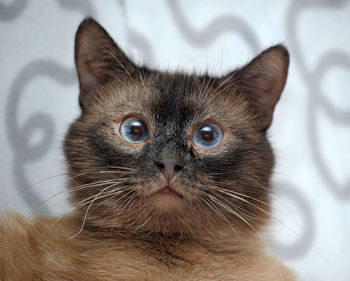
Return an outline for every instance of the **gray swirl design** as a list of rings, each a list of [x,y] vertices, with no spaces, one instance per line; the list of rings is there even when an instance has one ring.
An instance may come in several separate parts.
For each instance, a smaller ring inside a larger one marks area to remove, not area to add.
[[[350,112],[342,112],[336,109],[327,101],[320,88],[320,80],[323,76],[325,72],[335,66],[349,68],[349,60],[346,55],[337,50],[330,51],[321,58],[314,73],[308,69],[302,54],[301,48],[298,43],[296,25],[297,19],[301,11],[307,8],[313,8],[319,6],[325,6],[331,8],[341,8],[348,2],[344,1],[292,1],[289,9],[289,13],[287,17],[287,28],[290,39],[289,41],[293,48],[294,54],[294,60],[297,64],[302,74],[305,84],[308,88],[308,124],[308,128],[311,152],[320,176],[324,181],[330,192],[339,200],[348,200],[350,197],[350,176],[342,186],[336,182],[328,167],[328,164],[322,155],[322,150],[319,143],[318,132],[317,112],[321,109],[325,109],[328,116],[332,122],[343,124],[350,124]]]
[[[14,2],[8,5],[4,5],[3,3],[0,3],[0,21],[8,22],[13,21],[21,15],[26,8],[29,0],[15,0]],[[83,12],[84,15],[96,15],[95,10],[92,4],[87,0],[76,0],[72,1],[68,0],[57,0],[61,7],[67,10],[74,10],[78,11]]]
[[[55,132],[55,125],[51,116],[44,112],[34,112],[25,122],[21,127],[17,118],[19,117],[19,102],[27,85],[35,78],[45,76],[64,85],[72,85],[76,80],[76,75],[74,70],[69,70],[50,60],[39,60],[28,63],[19,73],[14,80],[8,98],[6,108],[6,129],[8,139],[14,154],[13,170],[14,180],[19,193],[26,191],[22,197],[31,210],[35,210],[41,205],[41,201],[39,197],[34,191],[30,189],[30,183],[26,175],[25,167],[31,163],[37,161],[45,155],[50,148],[54,138]],[[41,140],[34,145],[30,146],[29,142],[31,135],[36,131],[41,131]],[[48,207],[44,206],[40,210],[40,214],[47,215],[50,213]]]
[[[128,20],[128,11],[126,7],[126,4],[124,0],[117,0],[118,3],[123,11],[125,24],[126,28],[126,31],[128,35],[128,41],[130,45],[130,47],[134,47],[137,49],[141,56],[143,62],[147,65],[153,65],[154,61],[154,56],[152,46],[148,39],[140,32],[134,29],[129,27]]]
[[[8,5],[4,5],[3,3],[0,3],[0,21],[9,22],[13,21],[20,16],[25,9],[27,5],[28,0],[16,0],[12,3]]]
[[[128,38],[131,47],[135,47],[139,51],[143,61],[146,65],[152,65],[154,61],[153,51],[152,46],[148,40],[141,33],[136,30],[129,28],[128,31]]]
[[[32,211],[37,210],[42,202],[39,195],[34,190],[30,189],[31,184],[26,174],[26,166],[40,159],[46,155],[50,148],[54,138],[55,132],[55,125],[51,116],[44,112],[35,112],[20,126],[18,121],[19,113],[18,107],[24,91],[26,87],[33,79],[44,76],[48,77],[62,85],[72,85],[76,80],[75,70],[69,70],[50,60],[37,60],[31,62],[20,71],[14,80],[8,97],[6,109],[6,118],[5,122],[8,139],[14,154],[13,169],[13,173],[15,185],[22,199]],[[0,4],[0,21],[13,21],[22,14],[26,7],[28,2],[27,0],[16,0],[8,5]],[[95,9],[91,1],[81,0],[69,1],[71,0],[56,0],[62,8],[69,11],[74,10],[80,12],[84,15],[96,15]],[[31,146],[29,141],[32,134],[37,131],[41,132],[41,138],[39,142]],[[42,206],[39,211],[43,215],[50,215],[48,207]]]
[[[59,4],[63,9],[71,11],[72,10],[74,10],[80,12],[84,15],[86,16],[90,16],[92,15],[96,16],[96,10],[93,5],[91,1],[85,0],[73,0],[75,1],[69,0],[57,0]]]
[[[350,200],[350,177],[347,178],[343,185],[341,185],[334,179],[333,175],[329,172],[328,163],[323,156],[321,147],[319,142],[318,133],[320,131],[317,117],[317,113],[321,108],[324,109],[328,117],[334,122],[340,124],[350,126],[350,111],[341,111],[333,107],[331,103],[327,100],[325,95],[320,88],[321,81],[325,74],[333,68],[335,67],[339,67],[350,70],[350,59],[345,54],[338,51],[330,51],[321,58],[313,74],[312,74],[315,80],[315,86],[317,87],[312,95],[317,95],[317,99],[313,100],[314,105],[310,112],[310,123],[315,124],[311,129],[311,140],[314,144],[312,152],[321,174],[328,187],[339,200]]]
[[[295,187],[288,183],[274,183],[274,189],[277,196],[279,198],[283,197],[288,199],[297,205],[298,209],[302,215],[303,226],[302,233],[295,234],[296,240],[287,244],[280,243],[277,239],[272,237],[269,242],[270,249],[277,255],[286,259],[294,259],[299,258],[307,254],[310,249],[315,236],[315,222],[312,209],[301,193],[299,193]]]
[[[189,43],[198,48],[202,48],[207,46],[215,41],[215,39],[224,33],[229,32],[238,33],[245,41],[249,43],[254,53],[258,52],[260,49],[260,45],[257,38],[254,34],[253,29],[249,25],[239,18],[232,15],[224,15],[219,17],[215,19],[204,28],[196,32],[184,15],[179,4],[177,0],[167,0],[169,11],[173,18],[179,30]]]
[[[327,72],[334,68],[342,68],[350,71],[350,58],[344,53],[337,50],[331,50],[326,53],[319,61],[312,76],[317,79],[315,83],[318,87],[317,92],[318,99],[314,102],[319,102],[322,104],[323,108],[327,113],[330,117],[338,123],[344,125],[350,125],[350,111],[343,111],[334,107],[327,99],[325,94],[320,87],[321,83]]]

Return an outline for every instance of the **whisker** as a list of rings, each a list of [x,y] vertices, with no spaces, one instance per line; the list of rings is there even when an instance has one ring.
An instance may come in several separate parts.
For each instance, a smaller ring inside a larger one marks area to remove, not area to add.
[[[253,203],[247,200],[246,200],[235,194],[233,194],[229,192],[222,190],[219,189],[219,193],[220,192],[226,195],[241,201],[255,207],[256,208],[265,214],[269,216],[269,213],[265,210]],[[266,202],[265,205],[268,205]],[[257,199],[257,201],[261,201],[259,200]],[[215,195],[219,196],[218,194]]]
[[[74,208],[78,208],[78,209],[90,203],[92,199],[93,201],[95,197],[95,195],[93,195],[84,199],[74,206]],[[102,199],[110,196],[117,195],[119,194],[117,193],[121,193],[125,190],[118,188],[118,190],[117,191],[113,191],[113,190],[108,192],[107,190],[103,196],[99,196],[98,200],[99,199]],[[117,186],[117,184],[113,184],[112,187]]]
[[[101,203],[103,203],[117,196],[119,196],[124,192],[126,191],[130,192],[130,190],[128,191],[128,188],[131,186],[126,186],[124,189],[119,192],[117,192],[110,194],[108,198]],[[99,221],[101,220],[105,213],[111,209],[114,205],[115,203],[119,201],[119,199],[117,200],[107,208],[106,209],[100,216],[98,220]],[[124,197],[123,195],[122,197]]]
[[[68,176],[67,172],[62,174],[56,175],[45,178],[38,181],[30,185],[23,189],[19,192],[13,197],[3,205],[0,208],[0,210],[5,208],[18,198],[27,192],[31,189],[42,183],[52,179],[64,176]],[[83,173],[75,176],[76,177],[83,175]]]
[[[243,208],[239,206],[235,205],[234,206],[234,207],[245,213],[247,215],[255,219],[255,220],[257,219],[261,220],[261,219],[258,215],[254,214]],[[219,194],[216,194],[216,196],[220,198],[230,204],[233,204],[228,199],[224,197]],[[269,213],[248,201],[245,202],[252,204],[252,206],[256,207],[262,211],[267,215],[269,216]],[[240,199],[242,199],[238,197],[236,197],[234,198]]]
[[[146,220],[140,225],[134,230],[137,231],[141,230],[143,226],[144,226],[152,219],[153,215],[151,214],[148,218],[147,220]]]
[[[84,216],[82,224],[80,230],[76,234],[69,238],[70,239],[72,239],[81,233],[81,231],[82,231],[85,224],[86,219],[89,211],[92,205],[98,197],[100,195],[106,190],[114,186],[115,186],[115,184],[111,184],[113,185],[108,186],[100,191],[95,197],[90,204],[87,209],[85,213],[85,216]]]
[[[220,206],[226,210],[230,213],[236,216],[244,222],[256,233],[258,237],[269,251],[272,253],[272,251],[270,247],[261,234],[246,220],[239,214],[233,210],[228,206],[224,203],[220,201],[220,200],[209,194],[207,194],[212,201]],[[280,272],[279,268],[280,267],[276,266],[276,270],[279,272]]]
[[[239,241],[240,239],[237,232],[233,227],[230,222],[229,222],[225,216],[211,201],[207,201],[206,198],[200,197],[199,197],[202,201],[203,202],[212,210],[216,213],[227,222],[230,227],[236,236]]]
[[[238,213],[224,203],[222,202],[216,197],[212,195],[207,193],[207,197],[208,195],[210,199],[211,197],[211,200],[219,205],[230,213],[236,216],[244,222],[250,227],[257,233],[258,233],[252,225]]]
[[[230,196],[231,194],[243,197],[248,198],[262,204],[266,206],[270,206],[270,204],[261,200],[258,199],[252,196],[235,191],[226,189],[224,188],[225,189],[220,189],[219,191],[226,194]],[[245,200],[245,202],[252,204],[254,203]],[[244,200],[240,198],[239,198],[237,199]]]
[[[112,206],[116,205],[119,202],[125,197],[134,192],[131,189],[130,191],[123,195],[122,197],[118,198],[119,199],[115,201]],[[115,226],[117,221],[119,218],[120,213],[118,213],[118,214],[114,221],[113,222],[111,229],[111,233],[113,230],[114,226]]]

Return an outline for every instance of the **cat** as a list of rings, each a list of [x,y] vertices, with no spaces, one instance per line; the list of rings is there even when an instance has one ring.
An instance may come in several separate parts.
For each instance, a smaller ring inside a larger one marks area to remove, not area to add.
[[[0,280],[85,280],[223,280],[252,281],[295,280],[293,273],[268,253],[263,234],[270,217],[270,179],[275,157],[265,134],[272,121],[274,108],[286,83],[289,61],[288,51],[282,44],[270,47],[244,66],[222,77],[174,72],[158,71],[134,64],[95,20],[87,18],[79,26],[75,41],[75,60],[80,86],[79,102],[82,115],[71,125],[64,142],[64,151],[67,159],[69,175],[69,191],[75,212],[59,218],[40,217],[29,219],[13,213],[0,218]]]

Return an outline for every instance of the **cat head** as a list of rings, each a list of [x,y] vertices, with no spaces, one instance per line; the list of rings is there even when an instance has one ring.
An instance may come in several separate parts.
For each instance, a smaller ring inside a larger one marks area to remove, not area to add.
[[[65,139],[65,153],[68,160],[72,200],[77,212],[87,227],[110,229],[117,228],[166,234],[192,234],[221,228],[240,233],[252,231],[263,225],[268,218],[270,189],[269,182],[273,164],[273,155],[266,137],[266,129],[270,126],[274,109],[286,82],[289,59],[287,50],[281,44],[267,49],[246,65],[221,77],[191,74],[179,72],[172,73],[153,70],[135,65],[125,54],[98,23],[91,19],[86,19],[80,25],[76,35],[75,52],[76,66],[79,78],[81,115],[72,125]]]

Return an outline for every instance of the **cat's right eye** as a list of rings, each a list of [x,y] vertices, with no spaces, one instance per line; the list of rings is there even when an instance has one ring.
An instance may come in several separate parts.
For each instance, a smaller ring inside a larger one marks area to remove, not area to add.
[[[141,143],[145,141],[149,136],[147,124],[142,119],[135,117],[130,117],[122,121],[122,122],[119,127],[119,133],[121,137],[130,143]]]

